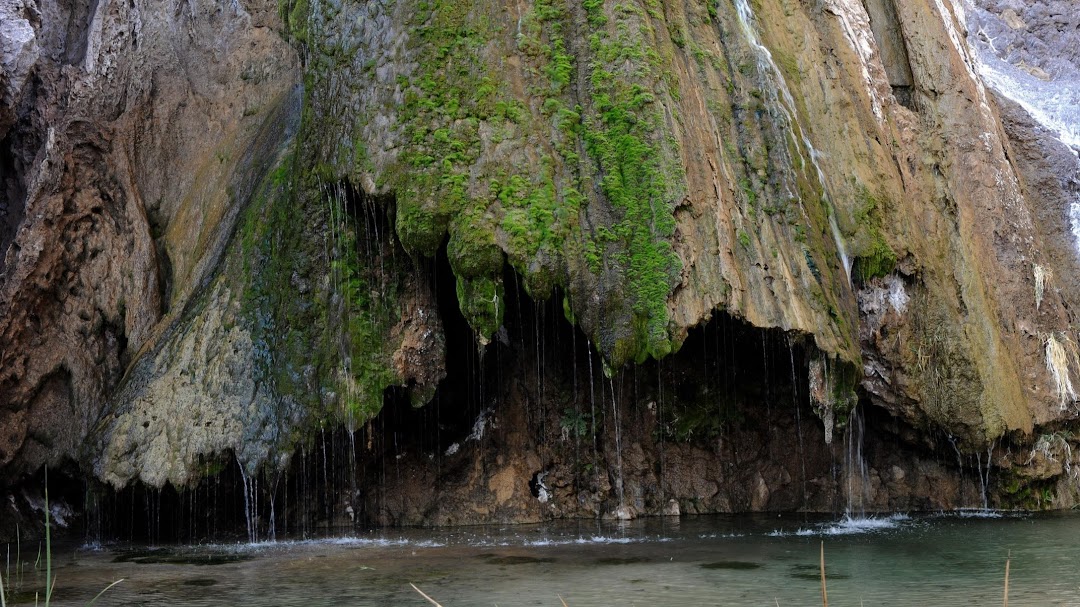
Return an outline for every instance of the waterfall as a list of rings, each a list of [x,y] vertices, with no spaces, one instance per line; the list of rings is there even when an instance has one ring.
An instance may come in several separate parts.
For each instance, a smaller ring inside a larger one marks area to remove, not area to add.
[[[847,251],[846,246],[836,220],[835,213],[830,205],[829,221],[831,233],[839,255],[847,278],[850,286],[853,261]]]
[[[845,436],[845,450],[844,477],[846,498],[845,511],[845,517],[849,519],[861,519],[866,517],[865,503],[868,497],[867,491],[870,486],[867,464],[863,454],[863,450],[865,426],[860,407],[856,406],[851,412],[847,432]]]
[[[993,451],[996,445],[996,439],[991,441],[987,449],[987,457],[984,468],[981,456],[981,453],[976,453],[977,470],[978,470],[981,494],[982,508],[985,511],[989,510],[989,503],[988,496],[990,480],[990,474],[992,466],[992,457]]]
[[[621,418],[613,381],[609,378],[609,383],[611,391],[611,400],[613,416],[616,453],[616,469],[615,486],[618,499],[618,504],[615,514],[616,518],[623,520],[632,518],[625,504],[624,475],[622,457],[621,432]]]
[[[596,487],[599,488],[598,448],[596,437],[596,421],[595,380],[593,366],[593,350],[591,344],[591,340],[587,340],[589,355],[588,359],[589,365],[589,386],[590,408],[590,435],[592,443],[593,468]]]
[[[244,510],[247,534],[249,543],[255,543],[257,539],[256,507],[254,503],[255,497],[255,487],[253,481],[248,475],[243,464],[237,456],[237,463],[239,467],[243,486]]]
[[[800,159],[808,158],[815,171],[817,179],[822,189],[822,198],[828,208],[830,228],[837,252],[850,285],[852,262],[842,235],[839,229],[828,191],[828,183],[818,160],[821,154],[813,145],[799,119],[796,110],[797,106],[784,77],[768,48],[761,43],[754,25],[754,16],[748,0],[735,0],[735,5],[740,25],[757,59],[758,70],[771,86],[763,87],[772,101],[772,105],[781,111],[790,129],[796,149],[802,148]],[[789,196],[796,197],[789,190]],[[794,172],[794,161],[791,168]]]
[[[789,334],[787,337],[787,343],[789,351],[792,393],[792,400],[794,411],[797,436],[796,452],[800,466],[800,480],[802,492],[802,504],[804,508],[808,502],[806,462],[803,433],[799,401],[797,374],[794,353],[794,345]]]

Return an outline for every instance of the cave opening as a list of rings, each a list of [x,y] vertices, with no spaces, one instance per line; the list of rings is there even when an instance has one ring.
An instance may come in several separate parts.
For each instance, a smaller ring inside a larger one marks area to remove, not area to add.
[[[32,473],[18,474],[3,478],[6,489],[0,508],[0,538],[11,543],[24,540],[24,546],[32,545],[29,540],[45,538],[45,506],[47,497],[50,514],[50,524],[54,532],[58,529],[82,530],[85,522],[83,518],[86,502],[85,484],[78,466],[73,460],[65,458],[47,467],[43,466]]]
[[[810,336],[756,327],[722,310],[688,332],[679,350],[662,360],[631,364],[606,376],[604,362],[583,330],[568,320],[559,288],[543,300],[531,297],[518,273],[505,266],[505,323],[482,349],[460,309],[445,242],[434,258],[414,258],[402,250],[394,235],[392,201],[373,199],[345,184],[339,185],[337,213],[348,214],[356,228],[356,253],[364,266],[386,265],[394,271],[371,270],[380,281],[405,268],[406,279],[426,284],[433,293],[445,341],[445,375],[426,404],[417,408],[412,386],[386,388],[380,413],[357,428],[323,420],[307,431],[290,454],[277,454],[255,475],[242,469],[231,451],[200,463],[204,476],[190,489],[154,489],[137,484],[112,494],[110,489],[92,493],[99,516],[94,536],[145,542],[196,542],[216,538],[278,539],[336,534],[369,527],[537,521],[552,518],[599,518],[624,509],[639,517],[674,510],[684,513],[771,511],[835,511],[839,502],[837,447],[825,444],[822,424],[811,406],[808,368],[817,351]]]
[[[666,359],[627,366],[606,377],[603,361],[581,329],[567,320],[560,291],[543,300],[532,299],[517,274],[507,267],[504,324],[486,349],[477,349],[474,333],[459,312],[449,264],[441,252],[432,270],[447,336],[447,374],[431,403],[416,410],[400,391],[390,391],[383,409],[370,426],[375,447],[364,463],[363,522],[368,525],[454,524],[567,517],[603,516],[627,502],[640,514],[658,514],[673,499],[693,502],[683,511],[702,512],[753,510],[833,509],[836,491],[814,489],[813,478],[835,476],[835,459],[809,401],[808,360],[817,353],[808,337],[752,326],[724,312],[690,330],[680,350]],[[727,486],[699,499],[691,485],[703,483],[695,466],[710,459],[709,472],[725,478]],[[785,480],[762,502],[744,489],[766,470]],[[480,504],[481,517],[461,513],[464,504]],[[495,484],[512,475],[502,499]],[[552,510],[552,499],[563,503]]]

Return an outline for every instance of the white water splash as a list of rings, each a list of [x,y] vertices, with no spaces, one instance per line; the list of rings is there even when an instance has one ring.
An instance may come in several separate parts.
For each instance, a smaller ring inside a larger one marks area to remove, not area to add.
[[[851,283],[851,276],[853,264],[852,259],[847,251],[846,245],[835,218],[835,213],[830,210],[829,219],[830,228],[834,241],[849,283]]]
[[[852,535],[878,532],[895,529],[912,520],[910,516],[904,513],[895,513],[884,517],[871,516],[851,517],[846,515],[838,521],[830,522],[791,531],[778,530],[765,534],[770,537],[786,537],[831,536]]]

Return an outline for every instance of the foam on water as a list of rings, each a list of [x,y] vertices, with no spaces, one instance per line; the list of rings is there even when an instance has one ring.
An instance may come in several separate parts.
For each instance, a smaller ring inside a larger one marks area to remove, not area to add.
[[[998,519],[1005,518],[1006,513],[1001,511],[990,509],[960,509],[950,513],[945,513],[945,516],[952,516],[960,518],[991,519]]]
[[[902,524],[912,520],[909,515],[902,513],[895,513],[888,516],[882,517],[871,516],[867,517],[857,517],[845,516],[837,521],[828,522],[804,528],[799,528],[793,531],[776,530],[766,534],[770,537],[791,537],[828,536],[851,535],[877,532],[899,528]]]
[[[654,542],[666,542],[671,541],[671,538],[663,537],[642,537],[638,538],[622,537],[592,536],[594,537],[560,538],[546,538],[534,540],[525,540],[521,545],[529,547],[554,546],[581,545],[595,545],[632,544]]]
[[[860,517],[854,518],[846,517],[834,524],[825,526],[821,531],[822,535],[844,535],[868,533],[894,529],[900,526],[901,522],[911,520],[907,515],[895,514],[888,517],[881,518],[875,517]]]
[[[422,539],[350,536],[308,539],[249,542],[239,542],[234,544],[212,543],[187,547],[196,551],[227,553],[257,553],[269,550],[324,546],[386,548],[402,547],[423,548],[442,548],[456,546],[480,548],[489,547],[545,547],[583,545],[621,545],[670,542],[674,539],[663,535],[621,536],[597,535],[526,537],[516,535],[509,537],[490,536],[482,533],[460,535],[455,534],[437,539]],[[99,544],[87,545],[87,550],[106,549]],[[728,535],[713,535],[713,537],[739,537],[740,533]]]

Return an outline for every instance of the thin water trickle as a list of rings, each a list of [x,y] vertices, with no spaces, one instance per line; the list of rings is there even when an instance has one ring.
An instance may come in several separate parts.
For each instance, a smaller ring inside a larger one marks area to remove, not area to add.
[[[845,483],[846,495],[845,516],[849,519],[865,519],[867,494],[870,486],[867,464],[863,454],[863,448],[865,427],[860,407],[856,406],[851,412],[845,439]]]
[[[851,280],[852,260],[848,254],[846,245],[836,220],[835,211],[831,202],[828,182],[818,160],[821,154],[813,145],[797,114],[797,107],[783,74],[769,50],[760,40],[756,26],[756,21],[748,0],[735,0],[735,6],[741,28],[757,59],[758,72],[769,81],[764,88],[769,97],[773,107],[779,109],[787,123],[795,147],[803,150],[798,159],[802,163],[809,159],[822,190],[821,196],[828,208],[830,230],[839,256],[849,284]],[[785,183],[784,187],[788,189],[787,196],[797,198],[794,192],[790,191],[790,184]],[[795,170],[793,158],[790,169]]]
[[[589,377],[590,420],[590,435],[592,444],[593,468],[595,485],[598,491],[600,486],[599,477],[597,434],[596,421],[595,382],[593,360],[593,351],[591,345],[591,340],[587,340],[589,355],[588,359]]]
[[[800,467],[800,482],[802,493],[802,503],[804,507],[808,502],[807,479],[803,430],[801,419],[801,409],[799,401],[798,382],[792,338],[788,335],[787,340],[790,362],[792,396],[797,436],[796,451]]]
[[[267,541],[272,542],[276,542],[276,525],[275,498],[275,494],[274,490],[271,490],[270,497],[270,510],[268,524]]]
[[[987,449],[987,457],[984,469],[981,453],[977,452],[975,454],[980,485],[982,508],[985,512],[989,510],[988,490],[989,486],[989,479],[992,466],[992,458],[993,450],[996,444],[996,439],[991,441]]]
[[[616,453],[616,470],[615,485],[618,502],[616,513],[616,518],[629,518],[629,514],[626,509],[624,486],[624,480],[621,435],[621,419],[620,410],[614,387],[613,379],[609,379],[611,391],[611,400],[613,417]]]
[[[253,543],[257,540],[254,520],[252,506],[251,486],[249,482],[249,477],[243,464],[237,456],[237,464],[240,471],[243,489],[244,507],[244,512],[248,542]]]
[[[321,438],[322,464],[324,500],[325,516],[327,521],[332,521],[332,501],[330,493],[331,487],[329,480],[329,470],[330,466],[326,446],[327,444],[325,427],[320,428]]]

